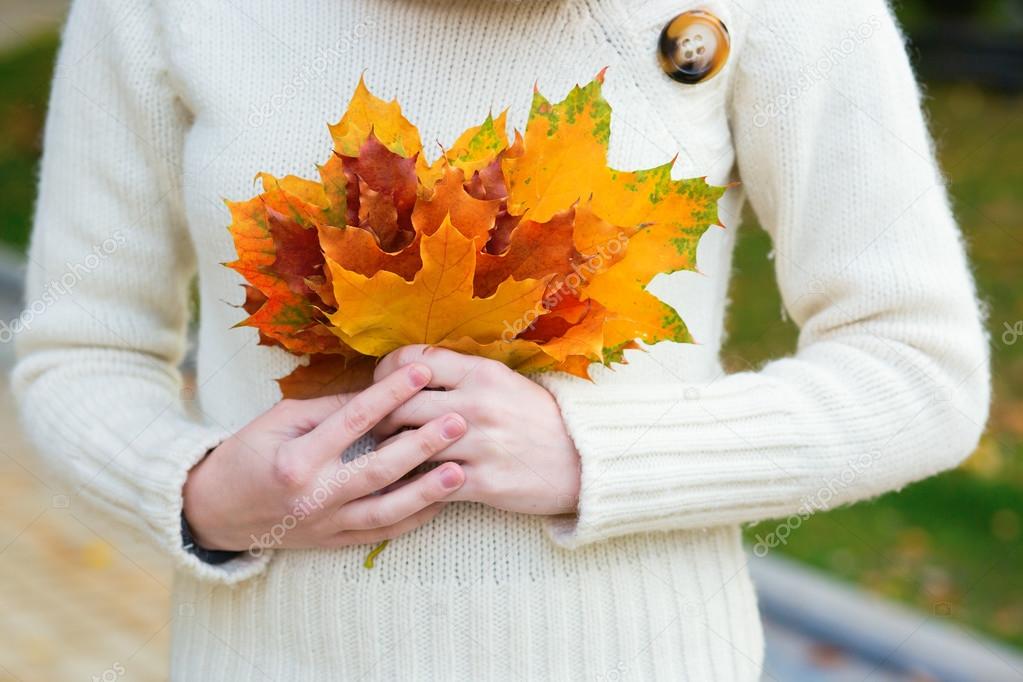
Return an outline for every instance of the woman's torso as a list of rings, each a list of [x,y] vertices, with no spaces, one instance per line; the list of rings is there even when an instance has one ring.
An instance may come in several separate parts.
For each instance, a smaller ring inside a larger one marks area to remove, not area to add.
[[[376,95],[399,99],[407,117],[419,127],[427,152],[507,106],[512,126],[524,127],[534,83],[553,100],[608,66],[604,92],[614,111],[609,161],[619,168],[652,167],[678,156],[676,176],[703,176],[720,185],[732,179],[734,156],[726,113],[728,86],[744,29],[731,3],[700,3],[723,19],[732,33],[732,63],[710,81],[685,87],[662,76],[655,57],[657,35],[666,20],[697,3],[629,0],[473,1],[248,2],[180,1],[162,2],[171,78],[193,116],[183,160],[184,200],[198,263],[202,300],[197,401],[206,418],[225,428],[237,429],[280,398],[274,379],[287,374],[297,361],[280,350],[258,345],[254,330],[230,328],[244,317],[239,276],[219,264],[234,257],[224,201],[253,196],[257,172],[312,176],[331,151],[327,124],[338,121],[361,74]],[[742,679],[755,677],[760,658],[760,632],[738,533],[734,528],[634,536],[572,551],[557,549],[544,535],[541,520],[468,504],[452,506],[432,524],[391,543],[372,571],[361,567],[367,548],[277,553],[265,575],[235,587],[214,589],[181,577],[176,588],[174,675],[176,679],[489,679]],[[734,189],[721,201],[720,216],[727,229],[710,229],[698,248],[698,270],[658,278],[650,289],[680,311],[700,345],[660,344],[601,380],[639,383],[662,378],[665,364],[688,380],[710,381],[720,374],[718,355],[731,252],[741,199]]]

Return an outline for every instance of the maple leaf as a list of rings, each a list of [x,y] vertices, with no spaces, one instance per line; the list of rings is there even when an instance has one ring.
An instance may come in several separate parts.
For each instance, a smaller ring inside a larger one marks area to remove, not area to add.
[[[337,394],[357,392],[371,385],[376,362],[374,358],[363,356],[351,358],[335,354],[311,355],[308,364],[300,366],[287,376],[278,381],[282,393],[290,398],[305,399]]]
[[[447,167],[427,197],[422,198],[417,204],[412,216],[412,222],[416,232],[422,235],[433,234],[448,218],[457,230],[466,237],[478,239],[480,244],[486,244],[494,228],[501,202],[494,199],[487,200],[474,197],[466,191],[463,171],[455,167]]]
[[[318,167],[319,173],[324,194],[324,216],[326,224],[334,226],[344,226],[347,221],[347,189],[348,179],[344,171],[344,164],[340,156],[333,154],[324,164]]]
[[[671,163],[653,169],[633,172],[612,171],[599,178],[590,202],[593,212],[608,222],[618,225],[643,225],[628,238],[628,244],[618,262],[591,277],[582,290],[583,295],[595,299],[617,315],[609,321],[606,329],[607,345],[611,347],[636,339],[652,344],[662,341],[688,342],[692,340],[687,328],[677,312],[644,289],[655,275],[695,268],[697,243],[707,227],[717,221],[717,202],[726,188],[710,186],[702,180],[671,180]]]
[[[279,254],[280,240],[286,230],[275,230],[262,196],[246,202],[228,203],[234,220],[230,229],[240,258],[227,265],[243,275],[249,283],[244,306],[250,317],[238,324],[256,327],[259,331],[261,343],[268,345],[280,345],[294,353],[341,353],[347,351],[335,336],[317,332],[316,311],[305,292],[295,290],[296,277],[289,275],[290,261],[301,248],[301,240],[288,240]]]
[[[360,79],[355,92],[342,119],[335,125],[328,126],[334,143],[335,150],[338,154],[356,157],[363,145],[372,135],[389,150],[406,158],[414,158],[422,148],[418,130],[402,115],[400,107],[396,101],[386,102],[372,95],[369,91],[363,78]]]
[[[591,83],[573,88],[561,102],[551,102],[535,89],[526,130],[508,142],[506,111],[466,130],[432,162],[425,158],[418,130],[404,116],[398,103],[373,96],[362,78],[340,122],[329,127],[335,149],[318,170],[319,180],[259,175],[264,190],[252,200],[228,203],[237,260],[227,264],[246,279],[243,326],[256,327],[261,342],[310,359],[279,382],[283,395],[302,398],[360,388],[370,381],[376,359],[405,344],[425,343],[500,361],[522,372],[561,371],[587,378],[591,363],[626,363],[625,352],[651,343],[691,341],[687,328],[677,312],[645,289],[653,277],[695,267],[696,246],[704,231],[717,222],[716,205],[724,190],[699,179],[673,180],[673,161],[652,169],[621,171],[607,166],[612,110],[602,95],[603,71]]]
[[[504,280],[491,295],[483,298],[473,296],[473,280],[480,241],[465,237],[446,219],[437,231],[421,240],[422,267],[411,282],[384,269],[369,277],[347,270],[328,260],[335,296],[339,304],[337,312],[328,316],[333,330],[347,345],[364,354],[379,357],[401,346],[420,343],[442,345],[445,341],[467,337],[483,344],[501,339],[509,320],[523,319],[540,307],[547,279]]]
[[[579,258],[573,243],[573,224],[575,213],[574,208],[552,216],[548,222],[540,223],[530,219],[520,221],[510,232],[507,246],[498,254],[484,252],[480,254],[474,282],[476,293],[480,296],[488,295],[507,279],[539,278],[546,275],[557,276],[567,276],[572,270],[573,261]]]
[[[418,169],[420,179],[424,185],[431,186],[441,177],[449,167],[461,170],[467,177],[471,177],[494,163],[495,158],[508,147],[506,127],[507,112],[505,110],[495,119],[489,114],[483,124],[466,130],[450,148],[443,150],[442,156],[432,164],[426,163],[424,157],[419,156]]]
[[[502,166],[509,192],[508,203],[510,212],[544,222],[590,194],[596,177],[606,172],[607,151],[610,134],[611,108],[601,94],[603,72],[587,86],[573,88],[562,102],[552,105],[539,91],[535,91],[524,141],[524,152],[518,156],[505,159]]]

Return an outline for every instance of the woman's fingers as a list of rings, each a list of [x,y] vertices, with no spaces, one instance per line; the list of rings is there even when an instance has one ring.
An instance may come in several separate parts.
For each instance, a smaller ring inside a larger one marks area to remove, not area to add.
[[[397,349],[383,358],[378,365],[375,372],[375,379],[385,376],[403,366],[415,363],[429,366],[432,377],[429,387],[455,388],[468,379],[481,367],[491,364],[499,365],[500,363],[480,357],[467,355],[446,349],[422,344],[414,344]]]
[[[391,526],[367,530],[348,530],[339,532],[330,538],[323,546],[330,547],[339,547],[362,544],[375,544],[386,540],[390,540],[409,532],[427,523],[437,516],[447,504],[440,501],[429,506]]]
[[[306,434],[289,443],[289,451],[298,457],[310,459],[315,463],[321,465],[341,455],[347,447],[364,435],[382,419],[426,386],[431,377],[430,370],[419,362],[398,369],[351,398],[341,407]]]
[[[399,439],[414,435],[415,431],[413,430],[402,430],[388,437],[382,441],[378,439],[376,449],[379,450],[391,444]]]
[[[436,503],[443,501],[460,487],[466,479],[461,467],[454,463],[447,463],[385,494],[369,496],[343,505],[334,512],[330,522],[335,528],[349,530],[370,530],[392,526]]]
[[[352,393],[340,393],[311,399],[298,400],[292,399],[284,399],[274,407],[284,415],[285,419],[290,418],[299,429],[300,433],[305,433],[313,429],[331,415],[344,407],[356,394]]]
[[[393,483],[416,467],[447,448],[463,436],[467,427],[465,420],[459,414],[449,413],[424,425],[406,437],[396,439],[385,447],[341,465],[341,472],[335,475],[346,480],[343,498],[348,501],[363,497],[380,490]]]
[[[435,390],[424,390],[417,394],[379,421],[372,431],[373,436],[379,441],[389,438],[396,434],[400,433],[402,428],[411,427],[417,428],[430,421],[450,412],[464,413],[464,411],[459,403],[460,395],[457,391]]]

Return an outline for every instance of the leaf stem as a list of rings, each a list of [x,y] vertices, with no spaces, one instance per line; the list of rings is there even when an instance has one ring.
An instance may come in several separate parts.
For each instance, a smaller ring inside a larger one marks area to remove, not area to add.
[[[372,550],[368,554],[364,562],[364,568],[369,569],[374,568],[374,560],[383,550],[388,544],[390,540],[384,540]]]

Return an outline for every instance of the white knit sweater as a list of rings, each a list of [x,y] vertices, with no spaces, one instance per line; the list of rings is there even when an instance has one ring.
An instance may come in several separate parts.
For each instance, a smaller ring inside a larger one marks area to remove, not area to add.
[[[753,680],[762,662],[762,638],[738,525],[870,497],[955,465],[973,449],[988,413],[988,354],[969,271],[919,107],[919,95],[897,30],[883,0],[492,0],[335,0],[222,2],[187,0],[78,0],[65,32],[47,129],[25,322],[14,381],[29,434],[81,498],[151,535],[176,565],[172,677],[179,680],[476,679]],[[366,546],[328,551],[279,551],[211,567],[182,550],[178,525],[186,473],[213,446],[280,399],[276,383],[298,361],[281,350],[258,346],[255,330],[230,328],[244,316],[239,276],[220,264],[233,256],[224,199],[248,198],[257,172],[312,175],[332,144],[325,124],[338,120],[361,72],[378,95],[398,98],[426,141],[453,142],[458,132],[506,106],[516,127],[523,127],[535,80],[553,100],[608,65],[605,94],[614,108],[610,161],[619,168],[652,167],[678,155],[676,175],[742,182],[719,202],[723,223],[699,243],[698,271],[659,277],[650,289],[679,310],[699,344],[659,344],[614,372],[598,371],[593,385],[558,374],[541,379],[556,396],[583,459],[579,517],[546,521],[471,504],[453,504],[438,520],[391,543],[373,571],[362,568]],[[724,375],[719,360],[731,255],[745,194],[773,239],[776,272],[787,312],[801,327],[798,352],[755,371]],[[721,74],[698,85],[680,85],[660,72],[655,53],[659,30],[675,14],[698,6],[714,12],[730,29],[732,53]],[[182,393],[177,365],[185,352],[189,281],[198,270],[201,293],[197,399]]]

